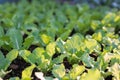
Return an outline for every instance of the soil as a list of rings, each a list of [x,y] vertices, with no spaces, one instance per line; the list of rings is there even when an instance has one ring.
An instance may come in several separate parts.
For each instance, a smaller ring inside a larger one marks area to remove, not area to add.
[[[30,66],[30,64],[25,62],[23,59],[18,57],[18,58],[13,61],[9,67],[7,71],[13,70],[5,76],[4,77],[3,79],[5,80],[10,78],[11,77],[16,77],[16,76],[21,78],[22,73],[22,69],[23,71],[26,67]]]

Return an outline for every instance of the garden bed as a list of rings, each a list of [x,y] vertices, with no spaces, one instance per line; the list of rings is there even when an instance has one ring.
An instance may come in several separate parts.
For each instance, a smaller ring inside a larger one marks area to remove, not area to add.
[[[71,5],[67,3],[60,4],[53,1],[46,2],[41,0],[39,1],[35,0],[31,2],[27,2],[26,0],[23,0],[18,3],[8,3],[0,5],[0,78],[4,80],[92,80],[120,80],[120,11],[116,8],[112,8],[104,6],[98,6],[94,8],[90,8],[90,6],[86,4],[77,4]]]

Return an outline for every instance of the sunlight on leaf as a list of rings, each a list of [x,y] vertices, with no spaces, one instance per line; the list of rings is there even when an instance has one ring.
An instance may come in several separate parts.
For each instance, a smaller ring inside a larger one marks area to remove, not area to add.
[[[70,78],[70,79],[74,80],[77,79],[77,75],[78,76],[82,73],[84,73],[82,72],[86,69],[85,68],[84,66],[80,66],[76,64],[75,65],[74,63],[73,68],[70,72],[69,74]]]
[[[99,70],[97,69],[90,69],[89,71],[88,69],[88,73],[85,73],[82,75],[80,80],[91,80],[89,79],[96,80],[101,80],[101,74]]]
[[[49,43],[46,48],[46,52],[47,51],[49,56],[53,56],[55,52],[56,43],[54,42],[50,43]]]
[[[50,42],[51,38],[51,37],[45,34],[43,34],[41,35],[42,41],[46,44],[48,44]]]
[[[32,78],[31,79],[32,72],[35,67],[35,65],[32,65],[26,68],[22,71],[22,80],[31,80]]]

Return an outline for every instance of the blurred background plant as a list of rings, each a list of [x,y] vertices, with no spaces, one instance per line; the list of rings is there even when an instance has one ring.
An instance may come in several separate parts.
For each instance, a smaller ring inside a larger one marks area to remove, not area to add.
[[[65,2],[69,2],[73,4],[78,3],[86,3],[90,5],[91,7],[100,6],[108,6],[113,7],[120,8],[120,0],[58,0],[56,1],[61,1],[62,3]]]
[[[7,2],[16,2],[20,0],[0,0],[0,2],[1,4]]]
[[[56,0],[56,1],[61,3],[68,2],[71,4],[82,3],[87,3],[88,4],[93,8],[97,6],[106,6],[118,8],[120,9],[120,0]],[[20,0],[0,0],[0,3],[13,2],[17,2]],[[32,0],[27,0],[30,1]],[[54,0],[52,0],[52,1],[53,1]]]

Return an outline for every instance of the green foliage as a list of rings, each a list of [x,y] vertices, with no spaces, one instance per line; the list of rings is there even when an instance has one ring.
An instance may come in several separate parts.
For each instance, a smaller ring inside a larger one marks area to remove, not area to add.
[[[2,52],[0,52],[0,64],[1,62],[0,67],[0,77],[4,77],[7,73],[9,73],[9,71],[7,72],[5,72],[10,65],[13,60],[17,58],[18,54],[18,50],[14,49],[13,50],[9,52],[6,56],[6,59],[4,56]]]
[[[75,52],[80,50],[82,42],[84,41],[84,37],[80,34],[72,36],[72,38],[68,39],[65,44],[65,48],[67,52],[72,53],[72,54],[75,53]]]
[[[4,31],[2,27],[0,27],[0,36],[1,38],[4,34]]]
[[[10,61],[12,61],[17,58],[18,54],[18,50],[14,50],[10,51],[6,56],[6,60],[7,59]]]
[[[8,80],[20,80],[19,77],[13,77]]]
[[[8,30],[7,34],[10,38],[12,48],[17,49],[21,49],[22,45],[22,41],[23,41],[22,35],[19,29],[18,31],[17,29],[12,28]]]
[[[26,38],[25,39],[25,40],[23,44],[23,48],[26,49],[28,49],[34,40],[34,37],[30,36]]]
[[[119,33],[120,27],[119,28],[120,22],[120,11],[106,7],[99,6],[93,9],[89,6],[85,4],[77,4],[71,5],[67,3],[61,4],[57,3],[53,1],[49,0],[46,3],[45,0],[34,0],[30,3],[26,0],[22,0],[18,3],[14,4],[9,3],[0,5],[0,78],[2,78],[9,73],[13,74],[11,66],[14,62],[14,61],[23,59],[26,63],[22,65],[24,66],[27,62],[31,66],[27,67],[24,67],[24,69],[21,76],[10,77],[9,80],[31,80],[35,72],[34,69],[36,69],[45,75],[37,74],[41,77],[47,80],[52,80],[56,79],[61,80],[91,80],[89,79],[96,80],[104,80],[106,77],[113,76],[112,79],[115,80],[120,80],[120,68],[119,70],[120,62],[120,37]]]

